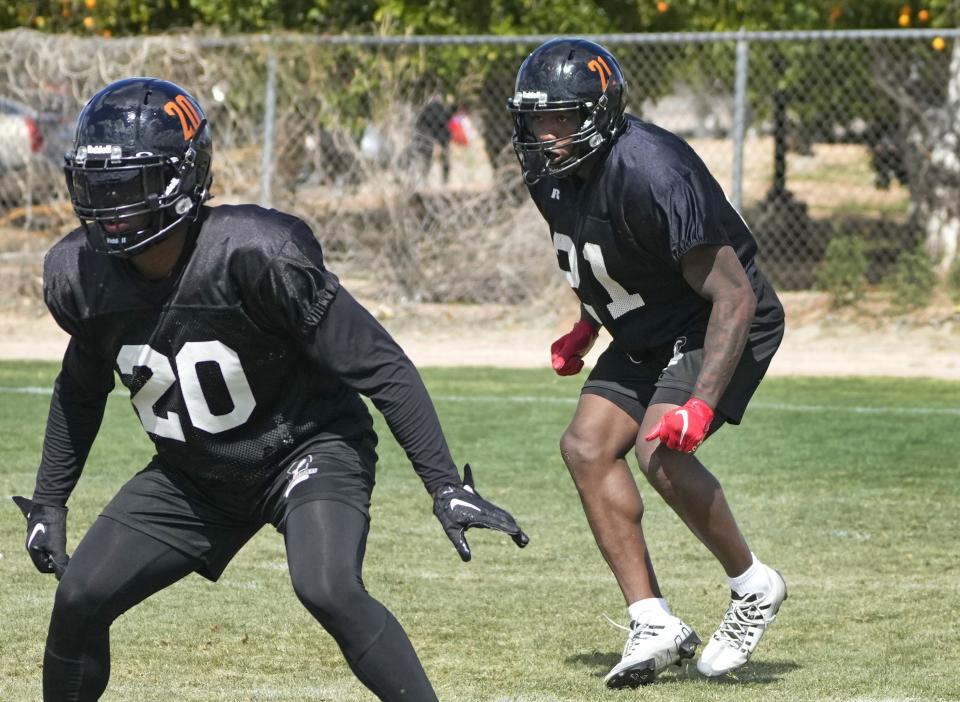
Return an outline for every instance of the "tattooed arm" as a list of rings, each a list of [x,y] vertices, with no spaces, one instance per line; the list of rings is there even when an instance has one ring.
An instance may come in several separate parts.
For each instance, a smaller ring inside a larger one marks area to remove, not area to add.
[[[692,393],[714,408],[726,388],[738,363],[746,343],[756,307],[756,297],[733,248],[726,246],[700,246],[689,251],[681,260],[681,268],[685,280],[700,295],[713,303],[706,333],[703,365]]]

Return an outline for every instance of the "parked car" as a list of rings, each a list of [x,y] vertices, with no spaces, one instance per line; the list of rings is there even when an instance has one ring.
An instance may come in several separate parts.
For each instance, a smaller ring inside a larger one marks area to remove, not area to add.
[[[72,141],[74,132],[74,116],[67,111],[48,111],[38,110],[11,98],[0,96],[0,214],[26,205],[63,198],[66,190],[62,174],[63,158]]]
[[[40,157],[53,162],[58,165],[62,165],[63,157],[73,138],[73,119],[59,112],[37,110],[11,98],[0,96],[0,172],[25,167],[31,157]]]

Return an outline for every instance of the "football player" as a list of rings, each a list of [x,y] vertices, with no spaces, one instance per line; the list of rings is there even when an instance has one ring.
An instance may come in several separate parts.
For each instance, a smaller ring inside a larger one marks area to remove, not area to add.
[[[381,411],[433,500],[433,510],[463,561],[472,556],[463,532],[471,526],[503,530],[521,547],[528,539],[508,513],[477,495],[468,466],[461,481],[421,377],[397,344],[325,266],[320,246],[307,224],[291,215],[250,205],[206,207],[212,176],[211,131],[199,103],[181,87],[155,78],[130,78],[113,83],[96,94],[83,109],[64,169],[73,206],[82,225],[52,247],[44,265],[44,296],[51,313],[71,338],[54,389],[33,499],[15,498],[27,518],[27,549],[37,568],[59,578],[42,667],[44,701],[97,700],[107,686],[110,666],[109,629],[118,615],[194,571],[215,581],[238,550],[267,522],[283,534],[292,583],[299,600],[335,639],[354,674],[381,700],[436,700],[435,693],[402,626],[365,588],[360,574],[368,531],[377,439],[362,393]],[[118,491],[68,559],[66,552],[66,507],[100,425],[115,373],[129,390],[133,407],[155,446],[155,456]]]
[[[786,597],[784,578],[753,555],[738,527],[718,481],[693,454],[702,442],[725,423],[738,424],[783,337],[784,313],[776,294],[756,264],[757,245],[750,231],[694,150],[677,135],[624,113],[627,89],[619,64],[608,50],[590,40],[559,38],[540,45],[522,62],[508,106],[514,121],[514,145],[530,195],[547,222],[560,265],[581,304],[579,321],[551,347],[552,366],[559,375],[578,374],[602,324],[613,338],[583,385],[576,412],[561,440],[561,455],[576,485],[595,540],[621,588],[631,621],[621,661],[605,676],[608,687],[645,685],[667,666],[693,656],[701,638],[670,610],[655,577],[642,526],[643,502],[625,458],[632,450],[646,479],[720,563],[730,580],[732,599],[720,625],[703,650],[697,667],[706,676],[719,676],[746,663]]]

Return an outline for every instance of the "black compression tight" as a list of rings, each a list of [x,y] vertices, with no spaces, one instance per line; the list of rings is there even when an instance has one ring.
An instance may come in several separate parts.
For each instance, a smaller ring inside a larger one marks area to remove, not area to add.
[[[197,561],[144,534],[105,517],[99,517],[79,544],[57,589],[44,658],[43,687],[44,702],[87,702],[99,699],[107,685],[110,669],[109,629],[113,621],[124,612],[156,592],[183,578],[197,567]]]
[[[335,639],[354,673],[380,700],[397,701],[433,702],[437,699],[418,658],[402,627],[385,607],[366,592],[360,576],[367,535],[367,519],[362,513],[347,505],[331,501],[313,501],[296,508],[287,518],[286,527],[287,558],[294,590],[302,603]]]
[[[346,505],[331,501],[315,501],[300,506],[288,516],[286,527],[287,556],[294,588],[301,602],[336,640],[355,675],[381,699],[390,702],[401,700],[432,702],[437,699],[412,646],[398,621],[365,590],[360,576],[367,532],[366,516]],[[57,590],[44,659],[43,686],[45,702],[91,702],[99,699],[108,684],[110,666],[109,630],[113,621],[129,608],[194,571],[198,562],[142,533],[102,516],[96,521],[79,545]]]

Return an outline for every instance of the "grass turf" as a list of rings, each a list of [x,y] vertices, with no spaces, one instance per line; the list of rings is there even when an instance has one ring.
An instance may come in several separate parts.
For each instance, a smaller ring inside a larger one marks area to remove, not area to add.
[[[471,461],[482,493],[512,511],[532,538],[523,552],[499,533],[470,531],[474,561],[462,565],[430,512],[430,500],[378,416],[380,462],[365,569],[365,584],[405,625],[442,700],[588,700],[641,697],[645,700],[777,700],[960,699],[960,617],[955,608],[960,583],[957,469],[960,384],[934,381],[883,379],[766,379],[741,426],[724,428],[697,453],[720,479],[754,552],[784,573],[791,594],[753,660],[735,675],[714,682],[701,679],[692,663],[663,674],[656,684],[635,692],[607,692],[601,678],[618,659],[624,636],[602,618],[626,619],[620,594],[590,536],[575,490],[558,456],[557,441],[573,410],[579,382],[542,371],[483,369],[428,370],[424,372],[457,461]],[[289,585],[281,538],[268,526],[246,546],[216,585],[193,575],[122,616],[112,628],[113,675],[104,700],[373,700],[347,669],[335,644],[299,605]],[[11,501],[0,509],[0,700],[40,699],[40,665],[55,581],[36,573],[23,550],[23,520]],[[728,589],[719,566],[650,489],[640,485],[647,503],[646,530],[660,581],[673,609],[707,638],[727,605]],[[0,362],[0,496],[31,493],[49,396],[21,388],[48,388],[57,369],[51,364]],[[86,472],[70,502],[69,537],[74,546],[108,498],[150,455],[149,443],[126,399],[113,395]]]

